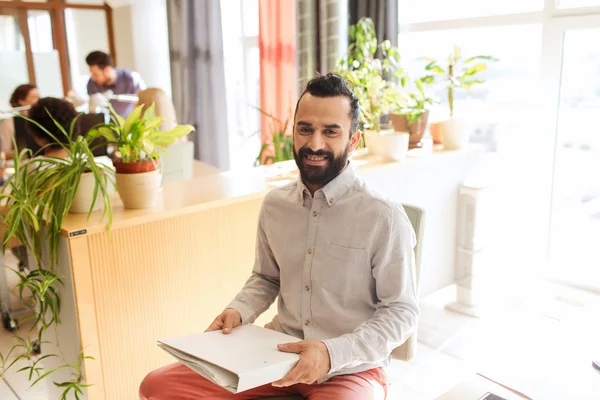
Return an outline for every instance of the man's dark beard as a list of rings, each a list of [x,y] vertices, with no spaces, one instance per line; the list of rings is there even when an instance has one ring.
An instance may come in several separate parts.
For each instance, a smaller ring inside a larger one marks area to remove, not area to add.
[[[348,144],[343,154],[336,158],[332,152],[323,150],[313,151],[306,146],[302,147],[297,153],[294,147],[294,158],[300,172],[302,180],[306,184],[313,185],[324,186],[336,177],[337,177],[347,164],[350,144]],[[328,165],[325,167],[306,165],[305,161],[305,155],[324,156],[328,157]]]

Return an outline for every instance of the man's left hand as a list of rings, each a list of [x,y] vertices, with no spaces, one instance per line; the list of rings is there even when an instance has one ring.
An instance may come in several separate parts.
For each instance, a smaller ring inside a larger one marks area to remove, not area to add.
[[[306,340],[294,343],[290,343],[278,345],[280,351],[300,354],[300,359],[296,365],[285,377],[271,384],[276,387],[287,387],[299,383],[312,384],[327,374],[330,369],[330,356],[327,348],[322,341]]]

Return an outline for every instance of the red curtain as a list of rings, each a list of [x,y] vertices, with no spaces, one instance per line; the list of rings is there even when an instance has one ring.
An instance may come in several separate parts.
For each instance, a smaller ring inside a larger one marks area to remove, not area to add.
[[[285,123],[289,119],[288,131],[291,135],[293,113],[297,99],[297,89],[296,58],[295,54],[296,46],[295,39],[296,33],[295,0],[259,0],[259,39],[260,61],[260,106],[263,111],[277,118]],[[261,143],[271,143],[273,123],[270,117],[261,114]],[[263,154],[263,158],[274,153],[272,147]],[[282,125],[277,129],[283,129]]]

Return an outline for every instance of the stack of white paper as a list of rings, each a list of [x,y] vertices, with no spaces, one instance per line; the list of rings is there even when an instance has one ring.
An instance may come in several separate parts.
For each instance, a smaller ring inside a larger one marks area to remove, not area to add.
[[[295,366],[299,359],[299,354],[281,352],[277,348],[277,344],[301,341],[300,339],[271,330],[252,325],[243,325],[232,330],[230,334],[225,335],[220,331],[216,331],[158,341],[158,346],[203,377],[233,393],[237,393],[279,380],[285,376]]]

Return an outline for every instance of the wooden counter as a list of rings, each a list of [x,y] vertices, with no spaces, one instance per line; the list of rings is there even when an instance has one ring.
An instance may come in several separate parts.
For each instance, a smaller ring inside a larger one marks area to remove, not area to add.
[[[62,322],[57,334],[66,357],[74,361],[81,349],[96,359],[84,361],[86,381],[94,386],[87,388],[87,399],[136,399],[138,385],[148,371],[174,361],[155,345],[157,339],[202,332],[239,291],[250,274],[253,262],[257,219],[262,198],[270,189],[294,178],[294,161],[274,166],[203,176],[187,181],[165,184],[158,204],[150,210],[124,210],[116,195],[113,200],[113,226],[109,233],[99,211],[88,220],[85,215],[69,215],[64,222],[58,273],[64,277]],[[456,197],[460,183],[476,165],[481,152],[475,149],[417,155],[414,151],[404,163],[384,163],[367,156],[354,156],[358,174],[395,200],[423,207],[428,214],[424,240],[422,289],[428,292],[453,280]],[[273,308],[256,322],[265,324],[274,313]],[[55,398],[56,389],[50,381],[51,398]],[[53,381],[60,381],[60,376],[54,376]]]

